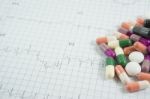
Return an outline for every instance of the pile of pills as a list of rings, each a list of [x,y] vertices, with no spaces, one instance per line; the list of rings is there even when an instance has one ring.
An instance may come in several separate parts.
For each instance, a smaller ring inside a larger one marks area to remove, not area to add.
[[[112,79],[115,77],[115,73],[121,81],[126,91],[131,92],[133,92],[148,88],[150,85],[150,60],[150,19],[144,18],[142,17],[138,17],[135,22],[123,22],[119,28],[117,32],[114,33],[110,36],[97,37],[96,42],[97,44],[107,57],[106,60],[106,68],[105,75],[107,79]],[[132,76],[135,80],[131,79]]]

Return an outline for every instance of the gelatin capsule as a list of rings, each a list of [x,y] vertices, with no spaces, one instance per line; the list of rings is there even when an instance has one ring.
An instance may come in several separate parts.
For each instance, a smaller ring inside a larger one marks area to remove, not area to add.
[[[149,72],[150,70],[150,56],[148,55],[147,54],[144,58],[144,60],[141,66],[142,72]]]
[[[143,27],[139,26],[134,26],[133,30],[132,30],[134,33],[147,38],[150,38],[150,28]]]
[[[98,45],[104,43],[110,42],[111,41],[116,40],[118,39],[114,36],[103,36],[105,37],[100,37],[96,39],[96,42]]]
[[[114,77],[115,73],[114,69],[115,61],[112,57],[108,57],[107,59],[106,57],[106,70],[105,74],[106,78],[110,78],[110,79]]]
[[[127,60],[121,47],[116,47],[115,50],[117,62],[119,65],[125,66],[127,64]]]
[[[124,47],[131,46],[132,45],[132,41],[129,39],[124,39],[122,40],[117,40],[108,42],[108,46],[112,48],[114,48],[119,47],[117,46]]]
[[[147,47],[143,44],[139,42],[135,42],[133,45],[136,50],[143,53],[144,54],[148,53],[147,52]]]
[[[138,80],[146,80],[150,81],[150,74],[148,73],[140,72],[142,73],[137,74],[136,76]]]
[[[103,43],[99,45],[100,48],[105,54],[106,55],[109,57],[115,57],[116,55],[114,51],[108,46],[104,43]]]
[[[127,55],[128,55],[132,52],[137,50],[133,47],[135,46],[128,46],[130,47],[126,47],[122,50],[124,50],[124,54]]]
[[[116,65],[115,70],[116,73],[119,78],[123,84],[126,84],[132,81],[130,79],[128,76],[125,71],[121,65]]]
[[[136,21],[138,22],[136,23],[138,23],[145,27],[150,28],[150,19],[145,19],[141,17],[138,17]]]
[[[114,33],[114,34],[117,39],[119,40],[126,39],[130,39],[128,38],[130,37],[125,34],[117,32]]]
[[[125,85],[125,89],[129,92],[134,92],[144,89],[148,88],[150,85],[148,81],[146,80],[142,80],[144,81],[140,81],[127,83],[127,85]]]
[[[149,41],[149,40],[142,37],[138,35],[134,34],[133,33],[130,37],[130,39],[134,41],[134,42],[138,41],[145,45],[146,46],[148,46],[150,42]]]

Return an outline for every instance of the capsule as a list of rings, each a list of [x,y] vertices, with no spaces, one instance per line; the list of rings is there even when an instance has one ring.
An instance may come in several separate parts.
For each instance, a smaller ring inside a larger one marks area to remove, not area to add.
[[[150,41],[149,40],[142,37],[138,35],[134,34],[133,33],[130,37],[130,39],[134,41],[134,42],[138,41],[145,45],[146,46],[148,46],[150,43]]]
[[[115,50],[117,62],[119,65],[126,66],[127,62],[127,60],[125,56],[122,48],[120,47],[116,47]]]
[[[126,84],[131,82],[130,78],[128,76],[125,71],[121,65],[116,65],[115,70],[116,73],[119,78],[123,84]]]
[[[144,18],[140,17],[139,16],[136,20],[136,22],[142,25],[143,27],[144,22]]]
[[[140,72],[142,73],[137,74],[136,76],[138,80],[146,80],[150,81],[150,74],[148,73]]]
[[[127,56],[132,52],[137,50],[133,47],[135,46],[128,46],[130,47],[125,47],[123,50],[125,55]]]
[[[119,47],[117,46],[124,47],[131,46],[132,45],[132,41],[129,39],[125,39],[123,40],[117,40],[108,42],[108,46],[112,48],[114,48]]]
[[[147,48],[148,53],[150,53],[150,44]]]
[[[148,81],[146,80],[142,80],[144,81],[140,81],[127,83],[127,85],[125,85],[125,89],[129,92],[134,92],[144,89],[148,88],[150,85]]]
[[[142,73],[143,72],[149,72],[150,70],[150,56],[148,55],[144,57],[144,60],[141,66]]]
[[[135,42],[133,45],[136,50],[143,53],[144,54],[148,53],[147,52],[147,47],[143,44],[139,42]]]
[[[105,55],[109,57],[113,57],[113,59],[116,55],[114,51],[108,46],[104,43],[100,44],[99,46],[105,54]]]
[[[130,37],[125,34],[119,32],[115,32],[114,34],[117,39],[119,40],[126,39],[130,39],[128,38]]]
[[[132,33],[132,32],[124,28],[120,27],[118,30],[119,32],[124,34],[128,36],[129,36],[134,33]]]
[[[121,25],[121,27],[126,29],[130,31],[132,31],[133,28],[135,24],[132,22],[123,22]]]
[[[137,17],[137,21],[136,19],[137,23],[138,23],[147,28],[150,28],[150,19],[145,19],[141,17],[139,17],[138,19]]]
[[[115,61],[112,57],[108,57],[107,59],[106,57],[106,70],[105,74],[106,78],[112,79],[114,77],[115,73],[114,69]]]
[[[150,28],[143,27],[139,26],[134,26],[134,28],[132,30],[134,33],[147,38],[150,38]]]
[[[110,42],[111,41],[116,40],[118,39],[114,36],[103,36],[105,37],[100,37],[96,39],[96,42],[98,45],[104,43]]]
[[[140,26],[142,25],[137,22],[133,22],[129,21],[131,22],[124,22],[121,24],[121,28],[122,27],[128,30],[133,33],[134,33],[133,30],[134,27],[136,26]]]
[[[143,26],[147,28],[150,28],[150,19],[145,19],[144,22]]]

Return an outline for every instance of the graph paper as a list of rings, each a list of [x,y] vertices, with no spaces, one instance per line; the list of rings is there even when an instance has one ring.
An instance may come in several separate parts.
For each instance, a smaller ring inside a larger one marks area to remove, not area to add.
[[[104,76],[105,68],[105,56],[96,45],[95,42],[96,37],[101,35],[110,34],[115,31],[121,22],[131,20],[135,20],[137,16],[143,16],[150,12],[150,0],[0,0],[0,99],[150,99],[150,88],[148,89],[133,93],[129,93],[125,92],[122,85],[119,80],[106,80]]]

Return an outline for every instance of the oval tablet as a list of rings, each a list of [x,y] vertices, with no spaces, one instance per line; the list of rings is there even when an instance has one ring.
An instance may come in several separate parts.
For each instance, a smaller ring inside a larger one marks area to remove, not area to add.
[[[136,51],[132,52],[129,54],[129,60],[133,62],[141,63],[144,59],[144,57],[143,53]]]
[[[141,72],[141,67],[138,63],[134,62],[131,62],[127,63],[127,64],[125,68],[126,71],[128,75],[133,76],[134,76]]]

